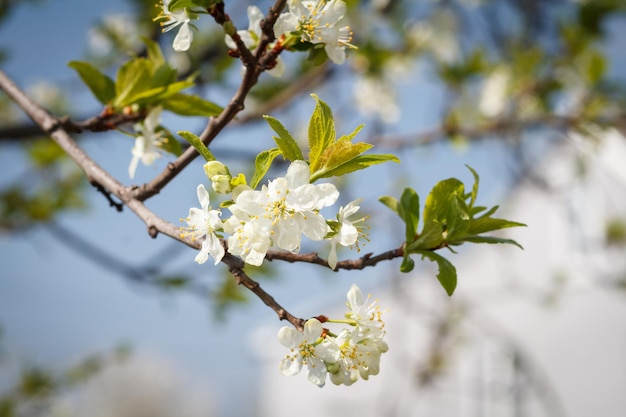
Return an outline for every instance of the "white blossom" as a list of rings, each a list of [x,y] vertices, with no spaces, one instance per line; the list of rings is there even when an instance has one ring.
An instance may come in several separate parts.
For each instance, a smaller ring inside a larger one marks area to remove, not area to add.
[[[491,73],[484,81],[478,106],[482,114],[487,117],[496,117],[502,115],[506,108],[508,93],[508,89],[510,82],[511,76],[508,70],[504,69],[500,69]]]
[[[161,156],[160,146],[163,140],[162,131],[156,130],[160,123],[160,114],[163,109],[159,106],[152,109],[143,121],[134,125],[134,129],[140,133],[136,138],[134,147],[131,150],[132,158],[129,167],[129,175],[131,179],[134,177],[139,160],[145,165],[150,165]]]
[[[154,20],[165,19],[161,24],[163,32],[167,32],[179,26],[179,30],[173,42],[173,49],[178,52],[183,51],[187,51],[190,47],[193,37],[193,33],[190,26],[190,22],[192,18],[186,8],[179,9],[172,12],[169,9],[170,0],[162,0],[160,6],[162,11]]]
[[[306,371],[308,380],[319,387],[324,386],[327,374],[327,363],[336,363],[340,357],[340,352],[337,345],[322,337],[323,328],[321,322],[314,318],[309,320],[305,323],[303,332],[287,326],[281,328],[278,333],[278,339],[282,345],[290,349],[290,353],[281,361],[280,370],[283,375],[291,376],[300,372],[303,366],[306,366]]]
[[[260,190],[243,190],[234,200],[235,204],[228,206],[240,225],[229,222],[231,228],[235,230],[235,234],[229,238],[229,251],[240,256],[248,263],[260,265],[266,252],[272,244],[276,244],[279,248],[296,253],[300,250],[301,233],[315,241],[323,240],[329,231],[326,221],[318,212],[321,208],[334,204],[340,194],[334,185],[328,183],[316,185],[310,184],[310,169],[305,161],[295,161],[289,166],[286,176],[271,181]]]
[[[222,222],[220,218],[220,211],[210,209],[210,203],[209,194],[204,185],[200,184],[197,188],[197,195],[202,209],[194,208],[190,208],[188,217],[185,220],[188,225],[185,232],[181,232],[181,237],[184,238],[190,236],[192,241],[203,237],[205,238],[200,251],[194,259],[196,263],[201,264],[205,263],[210,255],[214,258],[215,264],[219,264],[225,253],[224,249],[220,241],[215,232],[222,228]]]
[[[357,285],[353,284],[347,294],[347,304],[348,310],[346,313],[346,318],[353,320],[356,326],[356,330],[365,337],[382,340],[385,334],[384,325],[382,318],[382,312],[377,304],[376,300],[369,302],[370,296],[365,299],[360,289]]]
[[[352,32],[349,26],[338,27],[339,22],[345,16],[346,6],[342,0],[288,0],[289,11],[280,15],[275,24],[274,31],[277,38],[284,34],[295,32],[299,33],[302,41],[318,44],[323,44],[328,57],[337,64],[342,64],[346,59],[345,47],[354,47],[350,43],[352,39]]]
[[[370,375],[377,375],[380,370],[380,357],[386,350],[379,349],[379,343],[375,340],[371,338],[363,338],[358,336],[358,333],[343,329],[334,341],[340,349],[340,358],[336,365],[329,367],[331,381],[336,385],[343,384],[347,386],[352,385],[360,377],[366,381]]]
[[[332,222],[331,227],[333,230],[334,235],[330,238],[331,248],[328,258],[328,262],[331,269],[335,269],[337,262],[337,258],[336,245],[339,244],[345,247],[356,245],[359,237],[359,230],[356,224],[362,222],[365,218],[354,219],[350,218],[355,215],[360,208],[359,204],[362,199],[357,199],[340,208],[337,217],[337,222]]]

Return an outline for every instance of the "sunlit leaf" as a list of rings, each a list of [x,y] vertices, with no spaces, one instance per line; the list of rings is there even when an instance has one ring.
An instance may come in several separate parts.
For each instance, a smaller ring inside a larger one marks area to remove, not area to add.
[[[109,77],[102,73],[92,65],[85,62],[76,61],[72,61],[67,65],[77,71],[80,77],[98,100],[103,104],[108,104],[115,98],[116,90],[114,81]]]
[[[319,166],[319,160],[322,154],[330,144],[334,143],[336,137],[332,112],[328,105],[317,97],[314,93],[312,96],[316,101],[316,105],[310,120],[308,130],[308,138],[310,151],[309,156],[311,172],[317,171]]]
[[[160,102],[164,109],[183,116],[200,116],[209,117],[219,115],[223,109],[215,103],[203,99],[195,95],[190,95],[182,93],[178,93],[168,97]]]
[[[193,146],[197,150],[199,154],[203,156],[206,161],[212,161],[216,159],[206,146],[197,135],[187,131],[178,131],[177,133]]]
[[[269,169],[274,159],[281,154],[280,150],[277,147],[272,149],[266,150],[257,155],[255,162],[255,171],[253,176],[250,182],[250,187],[255,188],[265,175]]]
[[[278,135],[278,137],[274,136],[274,139],[282,154],[288,161],[304,160],[304,157],[300,148],[289,132],[282,124],[282,123],[273,117],[265,115],[264,118],[270,126]]]
[[[445,258],[432,251],[422,251],[418,252],[423,257],[437,263],[439,270],[437,274],[438,280],[449,296],[453,294],[457,284],[457,275],[455,266]]]

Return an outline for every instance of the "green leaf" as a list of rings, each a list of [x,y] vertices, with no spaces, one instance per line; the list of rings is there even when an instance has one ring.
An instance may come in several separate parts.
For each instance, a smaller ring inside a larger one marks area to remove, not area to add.
[[[278,135],[278,137],[274,136],[274,139],[283,156],[290,161],[303,160],[305,159],[300,148],[287,129],[278,120],[271,116],[265,115],[264,118],[270,126]]]
[[[178,131],[177,133],[193,146],[197,150],[199,154],[203,156],[206,161],[212,161],[216,159],[206,146],[201,140],[198,136],[188,131]]]
[[[175,83],[177,79],[177,71],[169,66],[167,63],[162,65],[154,68],[153,74],[150,86],[151,88],[167,86],[169,84]],[[192,78],[185,80],[191,82]]]
[[[592,85],[597,84],[602,78],[606,72],[607,64],[606,60],[603,54],[599,52],[595,51],[589,51],[588,55],[584,61],[586,65],[586,74],[587,78]]]
[[[277,147],[272,149],[266,150],[258,154],[255,160],[255,171],[253,176],[250,182],[250,187],[254,189],[265,175],[269,169],[273,161],[277,156],[281,154],[280,150]]]
[[[145,43],[146,47],[147,55],[149,61],[153,64],[153,68],[156,69],[166,64],[165,60],[160,47],[158,43],[149,38],[145,37],[141,37],[141,40]]]
[[[423,217],[425,223],[432,220],[436,221],[440,221],[444,223],[447,219],[449,210],[449,200],[455,195],[463,196],[464,192],[464,186],[462,182],[455,178],[452,178],[438,182],[433,188],[426,199]]]
[[[405,239],[407,244],[412,242],[415,240],[416,236],[419,219],[420,206],[419,205],[419,198],[416,192],[410,188],[405,188],[401,197],[400,204],[400,212],[406,226],[405,229]]]
[[[401,272],[406,273],[411,272],[414,268],[415,263],[414,262],[407,253],[405,253],[400,269]]]
[[[310,151],[309,156],[311,172],[316,172],[319,167],[319,159],[328,146],[334,143],[336,136],[334,126],[334,121],[331,109],[326,103],[319,99],[317,95],[311,94],[316,101],[316,105],[311,117],[308,128],[308,138]]]
[[[469,210],[464,200],[463,196],[456,194],[451,197],[449,202],[448,211],[446,215],[446,240],[449,241],[455,240],[467,234],[470,222]]]
[[[423,258],[427,258],[431,261],[436,262],[438,265],[439,271],[437,275],[438,280],[449,296],[453,294],[457,284],[457,275],[455,266],[445,258],[431,251],[419,251]]]
[[[158,104],[159,102],[177,94],[181,91],[194,85],[192,81],[181,81],[170,84],[153,88],[150,88],[144,91],[140,91],[126,99],[121,105],[124,106],[131,104],[141,104],[145,105],[152,104]]]
[[[477,197],[479,184],[479,177],[477,173],[471,166],[467,165],[466,166],[471,172],[474,178],[474,183],[472,188],[470,204],[468,205],[471,212],[473,208]]]
[[[98,100],[105,105],[109,104],[115,97],[115,84],[113,80],[88,63],[79,61],[71,61],[67,65],[77,71],[80,77]]]
[[[390,154],[373,154],[369,155],[361,155],[329,171],[322,173],[316,173],[311,175],[311,183],[321,178],[327,178],[335,176],[340,176],[378,164],[390,161],[398,163],[401,161],[394,155]]]
[[[516,246],[523,250],[522,246],[514,240],[510,239],[499,238],[490,236],[467,236],[462,240],[469,242],[476,243],[499,244],[511,244]]]
[[[339,139],[338,137],[337,142],[350,141],[357,135],[364,126],[364,124],[362,124],[358,126],[357,127],[351,134],[347,135],[342,135]]]
[[[145,58],[136,58],[125,63],[118,71],[117,77],[115,85],[116,95],[114,106],[119,109],[133,103],[130,98],[149,89],[152,80],[151,65]]]
[[[399,211],[399,203],[397,199],[393,197],[389,196],[383,196],[379,198],[380,202],[395,212],[402,218],[402,216]]]
[[[416,253],[421,250],[431,250],[438,249],[444,240],[443,233],[443,225],[436,221],[430,220],[424,223],[422,231],[419,235],[417,240],[408,244],[404,250],[412,253]]]
[[[197,116],[210,117],[219,115],[223,109],[216,104],[194,95],[189,95],[181,93],[178,93],[168,97],[160,102],[164,109],[183,116]]]
[[[467,232],[470,235],[476,235],[496,230],[513,227],[526,226],[525,224],[508,220],[488,217],[482,217],[480,218],[471,220]]]

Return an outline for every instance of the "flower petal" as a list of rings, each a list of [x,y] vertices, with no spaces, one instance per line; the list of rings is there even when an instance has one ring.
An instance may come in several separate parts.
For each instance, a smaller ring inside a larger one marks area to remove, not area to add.
[[[184,22],[181,26],[174,40],[173,45],[173,49],[179,52],[183,51],[187,51],[190,47],[191,43],[193,39],[193,33],[190,27],[188,22]]]
[[[203,210],[204,211],[208,211],[208,210],[210,203],[209,193],[208,192],[203,184],[201,184],[197,186],[197,196]]]
[[[308,165],[305,161],[295,161],[290,164],[286,176],[287,184],[288,189],[294,189],[302,185],[310,183],[310,169]]]
[[[302,366],[302,362],[300,358],[296,358],[288,356],[281,361],[280,368],[281,373],[286,376],[291,376],[295,375],[300,372]]]

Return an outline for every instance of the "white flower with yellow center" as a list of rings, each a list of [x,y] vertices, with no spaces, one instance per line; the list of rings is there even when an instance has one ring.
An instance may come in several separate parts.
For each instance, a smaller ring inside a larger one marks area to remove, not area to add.
[[[356,327],[355,331],[364,337],[381,340],[385,334],[385,325],[382,319],[382,312],[376,300],[370,302],[370,295],[365,300],[360,289],[357,285],[353,284],[347,294],[347,304],[348,310],[346,313],[346,318],[354,322]]]
[[[161,151],[160,146],[163,139],[162,131],[156,130],[160,123],[160,115],[162,108],[159,106],[152,109],[143,121],[134,125],[134,129],[140,133],[136,138],[134,147],[131,150],[132,158],[129,167],[129,175],[131,179],[134,177],[139,160],[145,165],[150,165],[161,156]]]
[[[333,366],[328,367],[331,380],[335,385],[343,384],[347,386],[351,385],[360,378],[367,380],[370,375],[377,375],[380,370],[380,357],[387,349],[380,350],[376,341],[365,338],[361,338],[345,329],[336,337],[335,342],[339,346],[340,354],[340,360]]]
[[[345,47],[355,47],[351,45],[352,33],[349,26],[338,27],[338,22],[345,16],[346,6],[343,0],[288,0],[289,11],[280,15],[277,20],[274,29],[276,37],[294,32],[298,33],[303,41],[315,44],[323,44],[328,57],[336,64],[342,64],[346,59]]]
[[[235,217],[241,221],[240,227],[235,227],[240,233],[229,240],[229,251],[234,254],[241,254],[245,262],[252,263],[243,256],[252,254],[251,242],[256,242],[255,262],[259,262],[258,255],[272,244],[276,244],[280,248],[295,253],[300,250],[301,234],[315,241],[323,240],[329,231],[324,217],[319,214],[319,210],[333,204],[337,200],[339,193],[334,185],[328,183],[316,185],[310,184],[310,169],[305,161],[295,161],[289,166],[286,176],[271,181],[260,190],[246,190],[240,193],[229,208]],[[244,227],[245,223],[252,223],[252,226]],[[240,247],[235,248],[233,244]]]
[[[362,199],[357,199],[340,208],[337,217],[337,221],[330,221],[328,222],[332,230],[330,234],[331,248],[328,258],[328,262],[331,269],[335,269],[338,260],[336,248],[337,243],[346,247],[358,244],[359,235],[365,235],[359,230],[362,226],[357,225],[364,221],[365,217],[357,219],[352,218],[360,208],[359,204]]]
[[[173,49],[178,52],[187,51],[190,47],[193,37],[190,21],[197,18],[194,14],[189,12],[186,8],[179,9],[174,11],[169,11],[169,5],[172,0],[162,0],[160,4],[161,12],[154,20],[164,19],[164,21],[159,23],[163,27],[162,31],[167,32],[175,28],[180,26],[179,30],[173,42]]]
[[[225,253],[224,249],[220,241],[215,232],[221,229],[223,224],[220,218],[220,211],[210,209],[210,203],[209,194],[203,184],[197,186],[197,195],[202,209],[194,208],[190,208],[188,217],[185,220],[189,226],[179,233],[182,238],[190,237],[192,241],[204,237],[205,239],[202,244],[201,250],[194,259],[196,263],[201,264],[205,263],[210,255],[214,258],[216,266],[220,262]]]
[[[327,374],[327,363],[330,364],[336,363],[340,358],[340,352],[338,346],[322,337],[323,328],[321,322],[316,319],[309,319],[305,324],[303,333],[293,328],[285,326],[280,329],[278,333],[278,339],[282,345],[290,349],[290,353],[282,361],[280,365],[280,370],[283,375],[292,376],[300,372],[303,366],[306,366],[307,377],[310,382],[320,387],[324,386]]]

